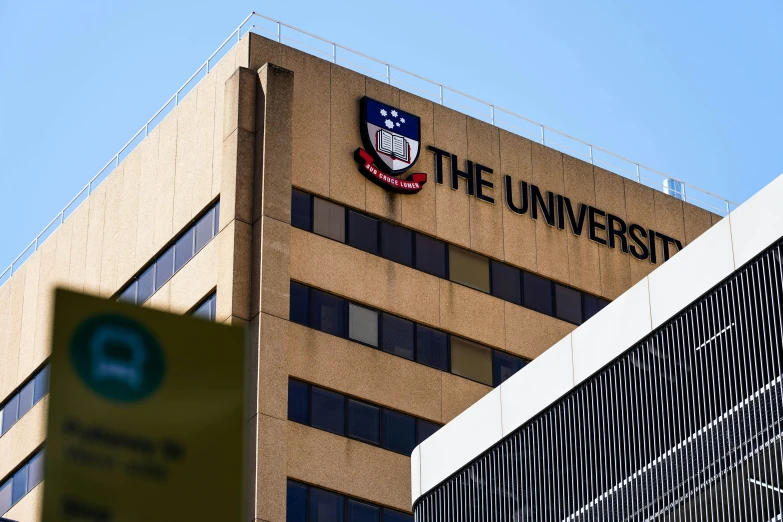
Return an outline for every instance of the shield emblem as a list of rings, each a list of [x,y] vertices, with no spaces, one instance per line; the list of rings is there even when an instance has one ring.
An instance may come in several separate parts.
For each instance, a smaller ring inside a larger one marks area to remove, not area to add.
[[[407,171],[417,160],[420,150],[420,118],[397,108],[365,96],[361,102],[361,126],[364,145],[374,158],[378,167],[392,175],[398,175]]]

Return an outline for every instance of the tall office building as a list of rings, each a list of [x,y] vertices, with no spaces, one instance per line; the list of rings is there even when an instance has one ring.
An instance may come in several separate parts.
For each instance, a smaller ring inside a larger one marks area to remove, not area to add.
[[[57,286],[248,327],[251,344],[247,421],[247,520],[344,520],[410,520],[410,454],[414,447],[628,289],[718,221],[721,217],[689,203],[688,194],[675,197],[600,167],[597,148],[581,159],[560,152],[553,133],[536,142],[503,127],[500,109],[490,106],[477,118],[451,108],[450,90],[439,88],[422,98],[402,88],[394,68],[379,79],[346,68],[349,51],[333,46],[327,60],[257,34],[257,28],[232,40],[143,130],[62,214],[62,224],[45,234],[5,275],[0,293],[0,516],[23,522],[39,521],[53,287]]]

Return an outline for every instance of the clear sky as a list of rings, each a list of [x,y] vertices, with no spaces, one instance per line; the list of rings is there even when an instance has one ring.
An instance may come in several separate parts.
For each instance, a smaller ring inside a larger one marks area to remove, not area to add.
[[[224,40],[246,15],[254,10],[474,95],[741,203],[783,171],[783,99],[781,95],[783,43],[783,5],[779,1],[725,2],[613,2],[412,0],[331,2],[304,0],[273,1],[219,0],[106,2],[95,0],[73,2],[0,0],[0,194],[0,273],[83,186]]]

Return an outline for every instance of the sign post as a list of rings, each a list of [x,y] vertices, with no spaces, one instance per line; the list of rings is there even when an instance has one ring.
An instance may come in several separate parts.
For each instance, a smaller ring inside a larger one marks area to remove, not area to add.
[[[47,522],[74,521],[104,522],[212,520],[240,522],[242,506],[242,469],[245,341],[243,329],[58,290],[56,294],[51,368],[50,407],[45,459],[43,520]]]

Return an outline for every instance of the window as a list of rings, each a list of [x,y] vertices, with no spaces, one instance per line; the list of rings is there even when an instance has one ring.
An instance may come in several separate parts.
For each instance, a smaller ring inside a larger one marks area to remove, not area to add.
[[[493,381],[492,376],[492,353],[490,349],[475,343],[451,335],[451,367],[452,373],[465,377],[489,386],[492,386]]]
[[[348,436],[362,441],[374,444],[378,444],[380,441],[379,427],[380,423],[380,410],[378,407],[352,399],[348,399]]]
[[[453,245],[449,245],[449,280],[465,285],[483,292],[489,293],[490,289],[489,274],[489,259]]]
[[[174,245],[160,256],[155,264],[156,267],[155,272],[155,290],[157,290],[171,278],[174,272]]]
[[[311,318],[313,328],[334,335],[345,337],[345,331],[346,301],[339,297],[316,290],[313,290],[311,294],[312,304],[312,313]]]
[[[582,296],[581,292],[575,290],[555,283],[555,298],[557,317],[575,324],[582,324]]]
[[[378,254],[378,221],[370,217],[348,210],[348,243],[349,245],[373,254]]]
[[[303,424],[309,424],[309,396],[310,394],[309,385],[303,382],[292,379],[289,379],[288,390],[288,419]]]
[[[320,235],[345,243],[345,211],[344,207],[328,201],[315,197],[314,200],[314,209],[313,232]]]
[[[136,293],[138,282],[134,280],[120,295],[118,298],[118,301],[136,303]]]
[[[28,471],[28,481],[27,490],[30,490],[43,480],[43,453],[39,453],[31,459]]]
[[[196,224],[194,227],[195,233],[195,252],[199,252],[214,236],[216,231],[216,209],[210,209]]]
[[[494,385],[498,386],[525,366],[526,362],[522,359],[502,352],[495,351],[493,354],[493,375]]]
[[[374,347],[378,347],[378,312],[352,303],[349,303],[349,333],[348,337],[352,340],[366,344]]]
[[[553,315],[552,282],[546,279],[528,272],[523,272],[524,306],[544,314]]]
[[[448,335],[444,333],[422,325],[416,325],[416,361],[422,364],[444,371],[448,371]]]
[[[381,253],[383,257],[392,261],[408,266],[413,266],[413,231],[385,222],[381,222]]]
[[[376,506],[355,500],[349,498],[348,505],[348,522],[380,522],[380,508]]]
[[[408,415],[394,411],[384,409],[382,422],[383,428],[383,437],[382,446],[387,449],[410,456],[416,444],[416,438],[415,434],[416,424],[416,419]]]
[[[0,484],[0,515],[2,515],[9,510],[12,505],[12,480],[8,480],[5,484]]]
[[[201,318],[212,321],[216,321],[216,293],[214,292],[204,300],[192,313],[193,316]]]
[[[414,323],[410,321],[385,313],[382,314],[382,349],[386,352],[400,356],[410,360],[414,359]]]
[[[389,509],[384,509],[384,518],[383,522],[413,522],[414,520],[413,515]]]
[[[303,325],[309,325],[310,289],[307,287],[292,281],[290,284],[290,305],[289,316],[291,321]]]
[[[311,196],[308,194],[294,189],[292,192],[292,198],[291,223],[294,227],[309,231],[312,231],[312,219]]]
[[[5,483],[0,484],[0,517],[4,514],[31,490],[41,482],[43,478],[43,471],[44,449],[31,456]]]
[[[435,423],[422,419],[417,419],[417,444],[421,443],[428,438],[438,430],[441,426]]]
[[[592,295],[584,294],[584,298],[583,305],[584,303],[583,312],[585,322],[605,307],[608,303],[608,301]]]
[[[342,495],[317,488],[311,488],[309,494],[309,522],[321,522],[344,521],[344,498]]]
[[[492,295],[509,302],[520,305],[522,304],[521,281],[521,271],[514,267],[492,260],[491,265]]]
[[[337,393],[313,386],[311,388],[311,408],[310,417],[312,426],[327,431],[340,435],[344,435],[345,429],[345,404],[344,397]]]
[[[46,364],[35,373],[18,391],[11,395],[7,401],[0,408],[0,437],[4,434],[26,413],[48,393],[49,385],[49,364]]]
[[[179,271],[182,266],[194,256],[194,238],[195,234],[193,229],[189,229],[175,244],[174,265],[174,272]]]
[[[142,304],[155,292],[154,282],[156,265],[152,264],[146,271],[142,273],[138,280],[138,287],[136,304]]]
[[[445,279],[447,275],[446,243],[421,234],[416,234],[415,238],[416,252],[416,268],[437,277]]]
[[[287,485],[287,503],[286,518],[287,522],[306,522],[307,512],[307,486],[288,480]]]

